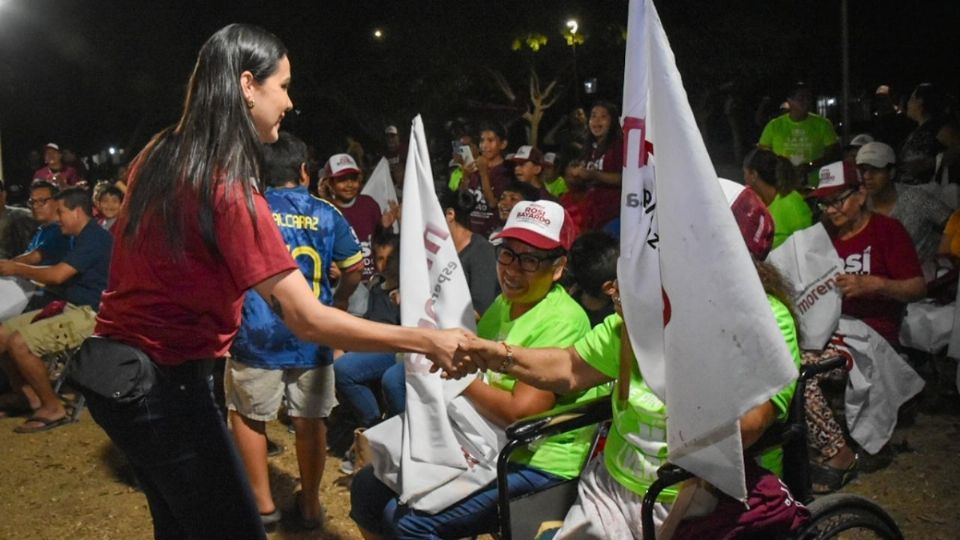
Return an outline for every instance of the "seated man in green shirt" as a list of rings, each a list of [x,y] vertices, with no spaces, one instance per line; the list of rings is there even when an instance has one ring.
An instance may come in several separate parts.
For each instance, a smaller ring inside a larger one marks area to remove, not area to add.
[[[628,398],[625,403],[613,398],[613,422],[605,445],[602,465],[598,460],[589,464],[581,476],[578,501],[571,510],[557,538],[642,538],[640,512],[642,497],[655,479],[657,469],[666,462],[668,453],[666,431],[668,417],[665,405],[647,386],[635,362],[632,358]],[[506,352],[499,344],[481,339],[474,340],[467,351],[482,365],[493,366],[523,382],[562,394],[596,386],[617,379],[619,373],[621,341],[625,334],[618,288],[611,293],[616,312],[571,347],[564,349],[536,349],[516,347]],[[763,261],[770,249],[773,231],[769,214],[763,212],[762,203],[751,194],[755,201],[749,214],[755,216],[745,229],[742,222],[746,215],[736,215],[756,264],[780,330],[797,365],[800,361],[796,329],[784,283],[778,273]],[[771,424],[786,419],[796,384],[792,383],[772,398],[740,417],[741,435],[745,448],[754,444]],[[654,512],[656,522],[662,523],[679,491],[673,488],[662,491]],[[761,466],[776,473],[781,470],[781,451],[775,449],[762,455]],[[620,380],[612,395],[619,395]]]

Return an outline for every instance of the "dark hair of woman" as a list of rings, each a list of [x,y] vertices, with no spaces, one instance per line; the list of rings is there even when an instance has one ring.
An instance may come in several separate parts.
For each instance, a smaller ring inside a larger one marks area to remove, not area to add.
[[[203,46],[189,81],[182,114],[177,124],[158,133],[139,154],[131,171],[127,223],[123,233],[123,240],[135,239],[143,228],[158,219],[175,254],[183,251],[183,228],[186,221],[195,217],[184,215],[179,201],[185,191],[194,194],[198,201],[199,228],[206,245],[214,254],[219,254],[214,233],[214,195],[220,184],[228,195],[236,193],[235,186],[241,187],[251,217],[255,216],[252,194],[259,176],[260,142],[240,86],[241,74],[248,70],[257,82],[262,82],[276,71],[287,50],[277,37],[258,27],[244,24],[231,24],[212,35]]]
[[[617,106],[611,102],[603,100],[598,100],[591,106],[590,111],[597,107],[601,107],[605,109],[610,117],[610,127],[603,139],[595,141],[597,150],[593,151],[589,145],[584,149],[588,154],[601,155],[605,154],[612,146],[621,144],[622,138],[622,128],[620,124],[619,110]]]
[[[939,87],[931,83],[921,83],[915,89],[913,93],[922,103],[923,114],[927,117],[934,119],[939,119],[946,114],[946,99],[943,93]]]
[[[456,192],[445,188],[441,193],[439,198],[442,210],[445,212],[449,209],[453,209],[455,213],[455,222],[464,227],[469,228],[470,222],[470,214],[476,205],[476,200],[471,193],[458,191]]]

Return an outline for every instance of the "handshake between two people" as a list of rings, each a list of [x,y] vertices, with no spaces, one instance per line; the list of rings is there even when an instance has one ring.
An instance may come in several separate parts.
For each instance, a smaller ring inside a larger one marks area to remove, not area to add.
[[[508,346],[502,343],[480,338],[464,329],[457,328],[437,331],[437,338],[434,342],[433,351],[425,356],[434,364],[430,372],[440,371],[443,378],[450,379],[459,379],[470,374],[489,369],[498,370],[513,359]]]

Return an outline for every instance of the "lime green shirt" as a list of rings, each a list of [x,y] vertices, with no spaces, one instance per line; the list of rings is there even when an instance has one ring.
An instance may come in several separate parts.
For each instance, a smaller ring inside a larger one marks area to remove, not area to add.
[[[666,429],[667,414],[665,405],[647,386],[634,361],[631,374],[629,397],[625,405],[613,398],[613,419],[604,450],[604,462],[611,476],[630,491],[642,496],[656,478],[656,470],[668,460]],[[622,318],[615,314],[608,317],[574,346],[581,358],[594,368],[612,379],[618,378]],[[799,366],[800,358],[794,322],[787,308],[775,298],[767,296],[776,320],[795,362]],[[786,419],[795,388],[794,382],[770,399],[778,411],[779,422]],[[782,450],[773,448],[761,457],[761,465],[779,475],[782,469]],[[662,502],[672,502],[676,497],[678,488],[672,487],[664,490],[657,499]]]
[[[527,348],[550,347],[569,347],[588,333],[590,329],[589,319],[584,311],[567,293],[561,286],[555,284],[545,297],[534,307],[516,319],[510,319],[510,302],[500,294],[478,322],[477,334],[481,337]],[[563,478],[572,478],[579,475],[595,434],[595,427],[588,427],[544,439],[514,453],[513,461],[539,469]],[[577,393],[557,397],[555,409],[605,395],[610,390],[604,386]],[[487,384],[511,392],[517,382],[514,377],[491,371],[485,373]]]
[[[838,137],[830,121],[818,115],[810,113],[805,119],[799,122],[792,121],[788,113],[773,119],[765,127],[760,137],[759,144],[770,149],[776,154],[790,160],[795,166],[819,159],[825,154],[825,149],[838,142]],[[811,171],[810,176],[814,186],[819,183],[819,171]]]
[[[554,197],[559,198],[563,195],[568,192],[569,188],[565,180],[562,176],[559,176],[551,182],[546,182],[544,185],[548,192]]]
[[[462,168],[458,167],[450,174],[448,185],[451,191],[457,191],[463,177],[464,172]]]
[[[768,207],[774,221],[775,228],[773,245],[773,249],[779,247],[793,232],[812,226],[812,211],[798,191],[793,191],[785,196],[778,194]]]

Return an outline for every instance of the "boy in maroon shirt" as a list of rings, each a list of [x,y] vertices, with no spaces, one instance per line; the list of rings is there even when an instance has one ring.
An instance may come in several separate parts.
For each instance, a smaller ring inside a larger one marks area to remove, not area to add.
[[[508,163],[504,160],[503,153],[507,146],[508,142],[504,128],[497,124],[484,124],[480,130],[480,156],[474,161],[463,165],[465,175],[459,186],[459,191],[469,191],[478,202],[470,216],[470,231],[486,237],[500,224],[497,207],[503,189],[513,177]]]
[[[398,217],[398,212],[381,213],[379,205],[371,196],[360,194],[362,185],[361,172],[354,159],[348,154],[334,154],[329,158],[322,172],[321,193],[339,209],[354,230],[361,247],[363,258],[362,282],[367,282],[375,272],[371,243],[374,234],[379,226],[385,229],[391,227]]]

